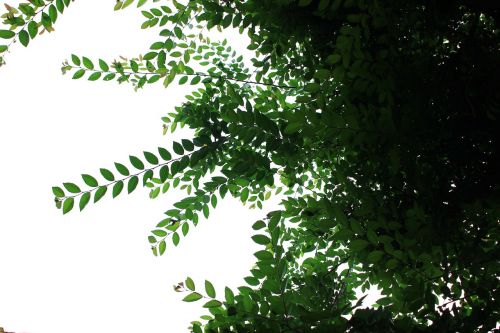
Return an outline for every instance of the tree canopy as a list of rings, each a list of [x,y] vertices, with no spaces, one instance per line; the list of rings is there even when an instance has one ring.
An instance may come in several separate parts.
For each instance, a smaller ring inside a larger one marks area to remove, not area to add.
[[[271,195],[283,195],[280,210],[267,212],[253,226],[253,240],[263,248],[255,254],[256,262],[245,279],[247,285],[218,296],[209,280],[201,287],[189,278],[175,287],[188,303],[201,300],[210,313],[192,323],[192,332],[488,332],[499,326],[499,215],[500,77],[500,11],[495,1],[259,0],[206,0],[174,1],[117,0],[115,10],[137,5],[145,16],[141,28],[159,31],[158,41],[134,58],[109,61],[74,55],[61,68],[75,79],[127,82],[139,90],[150,84],[193,84],[193,90],[184,103],[163,118],[165,134],[183,125],[194,130],[194,137],[128,157],[127,163],[115,163],[115,170],[101,169],[99,175],[82,175],[84,188],[72,182],[53,187],[57,207],[67,214],[77,204],[80,210],[107,195],[115,198],[125,191],[131,194],[140,184],[148,188],[152,199],[176,186],[186,191],[186,196],[168,209],[149,237],[154,255],[167,254],[170,241],[175,245],[228,194],[258,209]],[[16,7],[8,6],[0,36],[11,44],[0,45],[0,55],[9,52],[15,40],[25,46],[41,32],[50,31],[71,0],[31,0]],[[254,58],[245,59],[231,48],[230,42],[210,39],[209,29],[237,29],[251,38],[247,49],[254,51]],[[365,291],[376,285],[383,295],[373,307],[364,307],[355,290]]]

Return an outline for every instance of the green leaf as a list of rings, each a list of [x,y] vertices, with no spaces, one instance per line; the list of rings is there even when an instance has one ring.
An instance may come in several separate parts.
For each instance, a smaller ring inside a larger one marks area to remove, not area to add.
[[[207,302],[202,306],[205,308],[214,308],[222,306],[222,303],[216,300],[211,300]]]
[[[203,209],[202,209],[204,217],[207,219],[209,218],[209,209],[208,205],[204,204],[206,205],[203,205]]]
[[[92,176],[87,174],[82,174],[82,178],[85,183],[86,184],[91,187],[97,187],[99,185],[97,180]]]
[[[27,28],[28,28],[29,35],[31,39],[35,38],[38,33],[38,24],[34,21],[30,21]]]
[[[80,69],[76,71],[73,76],[72,79],[78,79],[84,76],[85,72],[85,70],[84,69]]]
[[[266,250],[262,250],[255,253],[254,254],[255,257],[260,260],[269,260],[273,259],[273,254]]]
[[[173,144],[173,150],[176,154],[181,155],[185,154],[184,153],[184,149],[180,143],[174,141]]]
[[[318,92],[320,89],[320,85],[317,83],[308,83],[305,87],[304,89],[309,92],[312,93]]]
[[[193,291],[195,291],[195,284],[193,280],[189,277],[187,277],[185,281],[185,284],[187,288]]]
[[[115,179],[115,178],[112,172],[107,169],[103,168],[101,168],[100,171],[101,175],[107,180],[110,181],[114,181]]]
[[[314,78],[316,78],[320,80],[325,80],[329,78],[331,74],[331,72],[327,69],[320,69],[314,74]]]
[[[194,76],[190,83],[192,85],[198,84],[201,81],[201,77],[199,76]]]
[[[160,169],[159,175],[160,173],[160,178],[161,182],[165,182],[168,178],[169,174],[169,169],[168,165],[163,165]]]
[[[130,174],[129,170],[128,169],[125,165],[121,164],[122,163],[115,162],[115,167],[120,174],[124,176],[129,176]]]
[[[63,186],[71,193],[80,193],[81,191],[81,190],[76,184],[67,182],[69,183],[63,183]]]
[[[90,70],[93,70],[94,69],[94,65],[90,59],[86,57],[82,57],[82,62],[85,67]]]
[[[100,67],[102,71],[106,72],[109,71],[109,66],[104,60],[100,59],[99,60],[99,67]]]
[[[338,54],[332,54],[327,57],[326,60],[327,63],[332,65],[340,61],[341,60],[341,56]]]
[[[158,149],[159,154],[162,159],[166,161],[170,161],[172,158],[172,156],[168,150],[164,148],[160,147]]]
[[[85,192],[81,197],[79,203],[79,207],[80,211],[84,211],[83,210],[89,202],[91,197],[91,193],[89,192]]]
[[[10,39],[14,37],[15,37],[16,33],[10,30],[0,30],[0,38],[6,39]]]
[[[101,73],[99,72],[95,72],[91,74],[88,78],[89,81],[94,81],[98,80],[101,76]]]
[[[50,18],[53,24],[54,23],[55,23],[57,19],[58,15],[58,13],[56,7],[53,5],[52,4],[49,8],[48,13]]]
[[[370,263],[376,263],[381,260],[384,254],[384,252],[379,250],[371,251],[367,258],[367,261]]]
[[[186,139],[182,139],[181,142],[183,147],[186,151],[190,151],[189,152],[194,150],[194,146],[192,142],[191,141]]]
[[[266,245],[270,243],[271,242],[270,238],[264,235],[254,235],[253,237],[252,235],[252,240],[256,243],[262,245]]]
[[[312,1],[313,0],[299,0],[298,4],[300,7],[304,7],[309,5]]]
[[[144,154],[146,160],[151,164],[155,165],[159,163],[159,161],[158,159],[153,153],[145,151]]]
[[[210,281],[206,280],[205,281],[205,289],[206,293],[209,297],[214,298],[216,297],[216,293],[214,287]]]
[[[185,297],[183,299],[184,302],[192,302],[200,300],[202,297],[203,299],[202,295],[196,292],[192,292],[194,293],[191,293]]]
[[[81,61],[80,61],[79,57],[73,54],[71,56],[72,61],[76,66],[80,66],[81,65]]]
[[[74,198],[70,197],[68,198],[66,198],[63,203],[63,214],[66,214],[72,210],[74,206]]]
[[[178,84],[181,85],[185,84],[188,80],[188,76],[184,76],[180,78]]]
[[[61,198],[65,196],[64,190],[59,187],[52,187],[52,191],[55,196],[59,198]]]
[[[153,234],[159,237],[164,237],[168,235],[168,234],[165,230],[157,229],[152,231]]]
[[[130,155],[129,158],[129,159],[131,163],[135,168],[139,170],[143,170],[145,166],[144,165],[144,164],[140,159],[135,156]]]
[[[21,30],[18,35],[19,41],[23,46],[27,47],[29,43],[30,39],[28,32],[25,30]]]
[[[2,53],[8,50],[8,46],[6,45],[0,45],[0,53]]]
[[[225,298],[226,302],[230,304],[234,304],[234,295],[233,291],[230,288],[226,287],[225,288]]]
[[[94,203],[96,203],[105,195],[107,191],[107,187],[105,186],[100,186],[96,191],[94,197]]]
[[[266,225],[264,221],[260,220],[258,221],[256,221],[252,226],[252,227],[254,230],[258,230],[264,228]]]
[[[188,234],[189,230],[189,225],[187,222],[183,224],[182,227],[181,231],[182,231],[183,236],[186,236]]]
[[[121,192],[124,186],[124,185],[123,181],[120,180],[113,186],[112,195],[113,198],[117,197]]]
[[[128,184],[128,192],[129,194],[135,190],[139,182],[139,178],[137,176],[133,176],[129,179]]]
[[[174,232],[172,236],[172,241],[175,247],[176,246],[178,245],[180,241],[180,237],[178,233],[176,232]]]
[[[159,254],[162,255],[163,255],[166,249],[166,244],[165,240],[162,240],[159,244]]]
[[[366,248],[369,244],[369,242],[365,240],[361,239],[357,239],[359,240],[354,240],[350,242],[349,247],[351,251],[357,252],[362,250]]]

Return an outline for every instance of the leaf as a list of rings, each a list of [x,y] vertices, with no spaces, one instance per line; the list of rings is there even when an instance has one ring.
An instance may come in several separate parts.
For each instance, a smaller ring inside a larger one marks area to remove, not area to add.
[[[332,54],[327,57],[326,60],[327,63],[332,65],[340,61],[341,60],[341,56],[338,54]]]
[[[85,72],[85,70],[84,69],[80,69],[76,71],[73,76],[72,79],[78,79],[84,76]]]
[[[260,260],[272,260],[273,258],[273,254],[266,250],[262,250],[255,253],[254,254],[255,257]]]
[[[121,164],[122,163],[115,162],[115,167],[120,174],[124,176],[129,176],[130,174],[129,170],[128,169],[125,165]]]
[[[67,182],[69,183],[63,183],[63,186],[71,193],[80,193],[81,191],[81,190],[76,184]]]
[[[136,188],[139,182],[139,178],[135,175],[131,177],[128,182],[128,192],[129,194],[133,192]]]
[[[160,147],[158,149],[159,154],[162,159],[166,161],[170,161],[172,158],[172,156],[168,150],[164,148]]]
[[[93,70],[94,69],[94,65],[90,59],[86,57],[82,57],[82,62],[85,67],[90,70]]]
[[[0,30],[0,38],[6,39],[10,39],[14,37],[15,37],[16,33],[10,30]]]
[[[185,284],[187,288],[193,291],[195,291],[195,284],[193,280],[189,277],[187,277],[185,281]]]
[[[317,83],[309,83],[303,88],[307,91],[311,93],[314,93],[319,91],[320,89],[320,85]]]
[[[216,297],[216,293],[214,287],[210,281],[206,280],[205,281],[205,290],[207,294],[209,297],[214,298]]]
[[[270,238],[264,235],[254,235],[253,237],[252,235],[252,240],[256,243],[262,245],[266,245],[270,243],[271,242]]]
[[[101,76],[101,73],[99,72],[95,72],[91,74],[88,78],[89,81],[94,81],[98,80]]]
[[[173,151],[178,155],[183,155],[184,153],[184,149],[180,143],[174,141],[173,144]]]
[[[115,178],[112,172],[107,169],[103,168],[101,168],[100,171],[101,175],[107,180],[110,181],[114,181],[115,179]]]
[[[266,225],[264,221],[260,220],[258,221],[257,221],[252,225],[252,229],[254,230],[258,230],[264,228]]]
[[[74,206],[74,198],[70,197],[68,198],[66,198],[63,203],[63,214],[66,214],[72,210]]]
[[[31,39],[35,38],[38,33],[38,24],[34,21],[30,21],[27,28],[28,28],[29,35]]]
[[[216,300],[211,300],[207,302],[202,306],[205,308],[214,308],[222,306],[222,303]]]
[[[55,196],[59,198],[61,198],[65,196],[64,190],[59,187],[52,187],[52,191]]]
[[[168,234],[165,230],[157,229],[152,231],[153,234],[159,237],[164,237],[168,235]]]
[[[162,255],[163,255],[166,249],[166,244],[165,240],[162,240],[159,244],[159,254]]]
[[[230,288],[226,287],[225,288],[225,299],[227,303],[232,304],[234,303],[234,294],[232,290]]]
[[[106,186],[102,186],[97,189],[95,194],[94,197],[94,203],[96,203],[105,195],[107,191],[107,187]]]
[[[99,185],[97,180],[92,176],[87,174],[82,174],[82,178],[85,183],[86,184],[91,187],[97,187]]]
[[[81,197],[79,203],[79,207],[80,211],[84,211],[83,210],[89,202],[91,197],[91,193],[89,192],[85,192]]]
[[[201,77],[199,76],[194,76],[190,83],[192,85],[198,84],[201,81]]]
[[[299,0],[298,4],[300,7],[304,7],[309,5],[312,1],[313,0]]]
[[[81,65],[81,61],[80,61],[79,57],[73,54],[71,56],[72,61],[76,66],[80,66]]]
[[[194,145],[191,141],[186,139],[182,139],[181,141],[182,145],[185,150],[190,152],[194,150]]]
[[[202,295],[196,292],[192,292],[194,293],[191,293],[185,297],[183,299],[184,302],[192,302],[200,300],[202,297]]]
[[[327,69],[320,69],[314,74],[314,78],[316,78],[320,80],[325,80],[329,78],[331,74],[331,72]]]
[[[112,195],[113,198],[117,197],[121,192],[124,186],[124,185],[123,181],[120,180],[113,186]]]
[[[182,227],[181,231],[182,231],[183,236],[186,236],[188,234],[189,230],[189,225],[187,222],[183,224]]]
[[[159,173],[161,182],[165,182],[168,178],[169,174],[169,169],[168,165],[164,165],[160,168],[160,172]]]
[[[203,214],[206,219],[210,218],[209,217],[209,209],[208,205],[204,204],[206,205],[203,205]]]
[[[151,164],[155,165],[159,163],[159,161],[158,159],[153,153],[145,151],[144,154],[146,160]]]
[[[350,250],[356,252],[360,251],[364,249],[369,245],[368,241],[361,239],[357,239],[359,240],[354,240],[350,242],[349,246]]]
[[[176,246],[178,245],[180,241],[180,237],[178,233],[176,232],[174,232],[172,236],[172,241],[175,247]]]
[[[371,263],[376,263],[381,260],[384,254],[384,252],[379,250],[371,251],[367,258],[367,261]]]
[[[139,170],[143,170],[145,166],[144,165],[144,164],[140,159],[135,156],[130,155],[129,158],[129,159],[131,163],[135,168]]]

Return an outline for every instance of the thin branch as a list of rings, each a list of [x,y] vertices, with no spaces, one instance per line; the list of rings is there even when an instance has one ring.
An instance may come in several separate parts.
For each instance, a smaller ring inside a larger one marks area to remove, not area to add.
[[[238,79],[225,76],[210,75],[210,74],[195,72],[197,73],[178,73],[187,76],[195,76],[208,77],[214,79],[219,79],[249,84],[258,85],[268,86],[285,89],[298,89],[298,87],[292,86],[282,85],[278,85],[270,83],[265,83],[249,80]],[[145,72],[139,71],[135,72],[131,71],[117,71],[119,70],[111,71],[105,71],[85,68],[85,67],[67,64],[64,68],[79,69],[95,73],[108,74],[117,74],[127,76],[135,75],[136,76],[145,76],[160,75],[162,78],[171,72],[160,73],[152,72]]]

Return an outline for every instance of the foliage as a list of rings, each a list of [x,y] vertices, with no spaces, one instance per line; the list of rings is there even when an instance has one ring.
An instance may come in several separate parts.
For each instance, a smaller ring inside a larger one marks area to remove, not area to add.
[[[100,169],[104,183],[91,175],[82,175],[87,190],[69,182],[53,189],[57,205],[67,214],[77,202],[82,211],[92,199],[97,203],[108,191],[116,198],[125,188],[132,193],[140,183],[149,188],[152,199],[178,185],[188,194],[171,208],[149,237],[155,255],[165,254],[169,238],[175,246],[198,223],[200,213],[206,218],[227,193],[257,208],[272,195],[284,194],[281,207],[253,225],[257,233],[251,238],[263,248],[255,254],[257,261],[236,294],[227,287],[224,296],[217,296],[210,281],[201,292],[189,278],[174,289],[187,292],[184,302],[203,301],[210,314],[192,324],[192,332],[427,332],[487,332],[494,329],[499,319],[499,144],[500,81],[499,12],[494,2],[454,1],[303,0],[192,0],[184,4],[173,0],[141,11],[145,18],[141,28],[160,28],[159,39],[141,56],[109,62],[74,55],[62,64],[63,73],[71,72],[74,79],[129,82],[137,89],[156,82],[194,85],[194,89],[183,104],[163,118],[165,133],[183,125],[195,130],[194,138],[172,143],[171,151],[164,147],[129,158],[130,166],[115,162],[116,170]],[[36,26],[49,29],[69,1],[34,0],[15,9],[10,7],[4,23],[13,25],[9,30],[0,30],[0,37],[19,40],[25,47]],[[250,37],[248,48],[256,53],[250,64],[225,42],[212,41],[205,30],[236,28]],[[363,292],[374,284],[384,295],[373,308],[360,309],[363,299],[356,296],[356,288]],[[117,1],[116,10],[132,5],[133,0]],[[40,23],[34,20],[37,12],[43,17]],[[0,46],[4,53],[11,46]],[[145,0],[135,1],[140,8]]]

